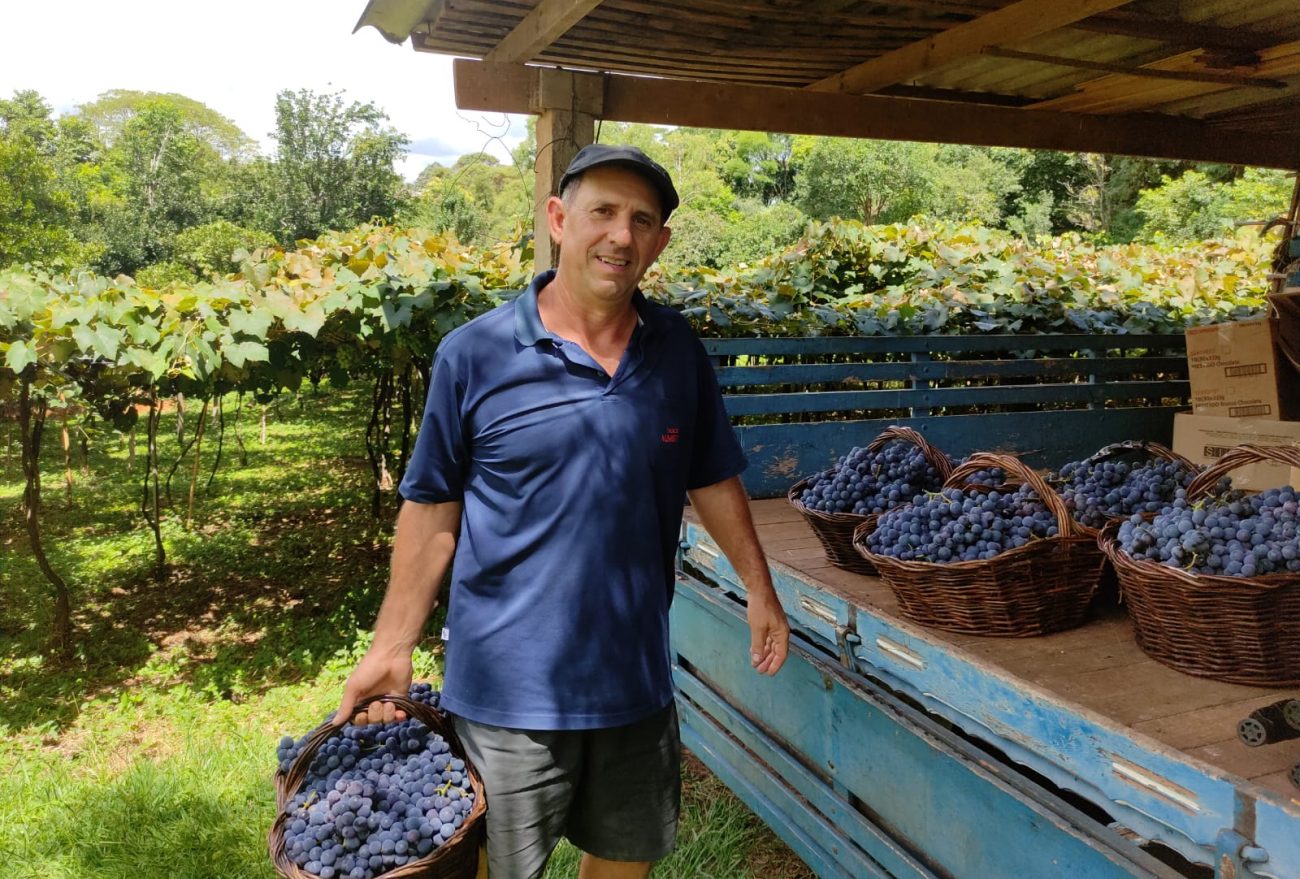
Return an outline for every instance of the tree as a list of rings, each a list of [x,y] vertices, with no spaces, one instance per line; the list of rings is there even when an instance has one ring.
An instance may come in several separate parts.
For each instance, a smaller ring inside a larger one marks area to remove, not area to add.
[[[230,119],[199,101],[174,93],[145,92],[118,89],[103,93],[95,101],[78,107],[77,115],[93,126],[106,146],[113,146],[129,122],[147,108],[167,107],[174,112],[184,130],[222,159],[226,160],[251,158],[256,149],[256,143]]]
[[[792,161],[793,151],[793,137],[789,135],[747,131],[719,132],[718,151],[723,179],[739,197],[755,199],[765,204],[789,200],[794,196],[796,167]]]
[[[186,267],[198,277],[218,277],[238,271],[240,265],[234,255],[242,251],[250,252],[261,247],[267,247],[275,244],[274,236],[262,231],[239,226],[227,220],[220,219],[206,224],[185,229],[176,236],[173,257],[174,261]]]
[[[1135,210],[1144,220],[1138,236],[1144,240],[1160,238],[1176,241],[1193,241],[1214,238],[1230,233],[1237,223],[1268,220],[1285,212],[1291,184],[1284,172],[1250,168],[1239,178],[1226,185],[1216,182],[1200,170],[1188,170],[1177,178],[1164,175],[1160,186],[1141,190]]]
[[[530,167],[503,164],[491,155],[482,152],[460,156],[449,168],[435,162],[426,167],[416,180],[417,197],[400,213],[400,222],[450,232],[461,242],[484,244],[516,239],[521,228],[532,222],[533,173]]]
[[[114,198],[106,201],[99,212],[102,250],[98,266],[107,273],[132,272],[147,264],[169,259],[175,236],[183,229],[201,222],[207,217],[200,184],[206,167],[204,145],[187,128],[179,111],[168,102],[144,103],[126,122],[104,158]]]
[[[76,243],[70,228],[75,214],[73,200],[60,179],[58,163],[58,126],[50,117],[50,107],[36,91],[16,91],[12,99],[0,100],[0,267],[18,263],[48,263],[72,256]]]
[[[268,213],[275,218],[274,230],[285,243],[317,236],[326,230],[348,228],[373,218],[391,219],[405,199],[404,184],[393,165],[403,155],[407,138],[386,125],[387,116],[372,103],[346,103],[341,93],[319,94],[304,89],[297,92],[281,91],[276,98],[276,155],[271,167],[273,182]]]
[[[929,168],[932,164],[932,145],[894,141],[878,141],[821,137],[800,137],[795,139],[794,150],[799,160],[799,174],[796,186],[796,203],[810,218],[825,219],[838,216],[872,224],[905,220],[917,213],[923,213],[931,201]]]
[[[12,99],[0,99],[0,134],[6,139],[24,138],[43,155],[50,155],[54,151],[57,132],[57,125],[51,118],[51,108],[35,90],[20,90],[15,92]]]
[[[24,136],[0,138],[0,267],[20,263],[53,261],[70,253],[75,243],[69,227],[73,214],[73,205],[67,193],[60,188],[52,163],[31,140]]]
[[[1087,175],[1081,154],[1047,150],[999,149],[993,153],[1017,178],[1019,186],[1007,194],[1001,210],[1009,226],[1034,234],[1058,233],[1080,228],[1072,219],[1070,209],[1072,194],[1084,185]]]
[[[989,148],[951,144],[934,145],[932,161],[925,168],[930,177],[929,203],[924,211],[928,216],[994,226],[1003,220],[1003,207],[1020,187],[1019,176]]]

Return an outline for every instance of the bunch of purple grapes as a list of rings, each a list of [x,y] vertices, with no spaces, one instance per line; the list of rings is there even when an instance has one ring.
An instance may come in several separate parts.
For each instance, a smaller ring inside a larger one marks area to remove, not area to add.
[[[463,759],[451,753],[448,742],[414,718],[390,724],[347,725],[318,749],[301,789],[286,806],[285,843],[287,856],[301,869],[321,879],[371,879],[428,854],[451,838],[468,817],[476,797]],[[287,769],[300,753],[305,740],[286,736],[279,745],[280,768]],[[415,684],[410,698],[436,707],[438,694],[427,684]]]
[[[1201,502],[1188,502],[1185,491],[1178,491],[1176,498],[1149,522],[1136,514],[1118,528],[1117,539],[1120,548],[1130,556],[1198,573],[1245,577],[1287,572],[1300,572],[1300,501],[1294,488],[1286,486],[1247,496],[1235,493],[1218,496]]]
[[[278,769],[282,772],[288,772],[310,737],[310,733],[296,740],[286,735],[277,746]],[[408,700],[424,704],[439,711],[440,692],[427,682],[413,682],[408,691]],[[322,722],[331,722],[336,712],[329,712]]]
[[[1027,486],[991,488],[986,491],[974,484],[963,489],[949,488],[917,498],[910,503],[895,508],[881,516],[874,531],[868,537],[868,545],[874,553],[908,561],[948,563],[991,559],[1005,551],[1023,546],[1033,540],[1057,536],[1059,527],[1055,517],[1033,490]]]
[[[891,442],[875,453],[864,447],[855,447],[838,461],[835,467],[813,478],[800,497],[801,503],[807,508],[829,513],[878,514],[941,486],[944,478],[917,446],[902,442]]]
[[[1181,462],[1154,459],[1138,462],[1120,460],[1084,461],[1068,463],[1052,479],[1075,521],[1092,528],[1101,528],[1108,519],[1143,513],[1157,512],[1173,500],[1177,491],[1188,487],[1197,475],[1197,471]]]

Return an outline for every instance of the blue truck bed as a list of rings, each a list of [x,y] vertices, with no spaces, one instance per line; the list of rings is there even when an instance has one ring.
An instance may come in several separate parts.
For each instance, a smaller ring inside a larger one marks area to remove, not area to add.
[[[797,637],[789,665],[774,679],[759,678],[748,666],[743,587],[725,559],[689,514],[684,525],[672,641],[685,742],[780,834],[821,877],[1191,877],[1300,879],[1300,794],[1286,774],[1300,759],[1300,740],[1250,749],[1236,740],[1236,724],[1252,710],[1297,693],[1199,679],[1164,667],[1140,652],[1123,608],[1098,604],[1088,624],[1050,636],[1018,639],[952,635],[903,620],[890,590],[878,579],[836,569],[784,493],[798,478],[819,471],[890,424],[909,425],[954,457],[985,449],[1015,453],[1034,467],[1055,467],[1121,439],[1170,440],[1173,413],[1188,404],[1182,336],[1061,336],[705,339],[750,466],[745,476],[756,524]]]
[[[1288,693],[1192,678],[1149,660],[1133,642],[1130,624],[1120,608],[1097,607],[1094,619],[1081,628],[1040,638],[978,638],[925,629],[898,617],[893,596],[878,579],[831,568],[810,529],[784,500],[758,500],[752,509],[802,652],[774,681],[760,680],[747,668],[742,585],[704,531],[688,517],[684,530],[681,580],[674,608],[674,648],[687,742],[823,876],[1198,876],[1183,863],[1180,873],[1147,852],[1173,852],[1189,863],[1213,867],[1220,876],[1300,879],[1300,792],[1290,787],[1285,770],[1300,759],[1300,739],[1252,750],[1235,739],[1237,720]],[[790,787],[786,801],[740,776],[767,771],[773,788]]]

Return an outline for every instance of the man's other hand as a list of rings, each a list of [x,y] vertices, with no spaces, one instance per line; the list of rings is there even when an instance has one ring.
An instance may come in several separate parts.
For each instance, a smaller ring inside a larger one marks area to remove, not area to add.
[[[747,618],[751,633],[751,664],[760,674],[774,675],[784,663],[788,654],[790,630],[786,615],[773,591],[766,590],[760,593],[751,592],[748,597]]]

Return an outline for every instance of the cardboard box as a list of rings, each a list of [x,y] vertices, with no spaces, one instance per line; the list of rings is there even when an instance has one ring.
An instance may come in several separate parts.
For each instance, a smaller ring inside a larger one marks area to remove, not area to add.
[[[1300,448],[1300,422],[1290,422],[1200,415],[1181,411],[1174,419],[1173,450],[1198,464],[1207,465],[1215,463],[1232,447],[1245,443],[1267,446],[1289,446]],[[1300,487],[1300,469],[1270,462],[1249,465],[1231,473],[1234,487],[1254,491],[1285,485]]]
[[[1186,337],[1193,412],[1198,415],[1289,420],[1300,419],[1300,381],[1288,362],[1278,356],[1277,343],[1278,321],[1268,318],[1189,328]]]

